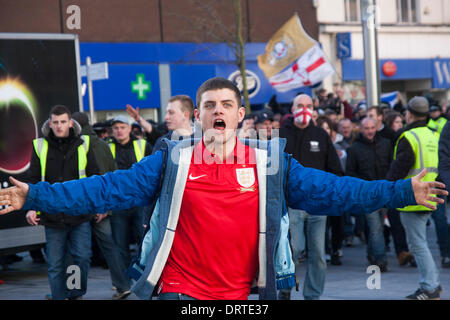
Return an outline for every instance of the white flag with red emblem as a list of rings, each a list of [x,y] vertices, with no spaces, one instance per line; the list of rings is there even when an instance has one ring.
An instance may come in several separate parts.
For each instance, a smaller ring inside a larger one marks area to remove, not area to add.
[[[328,76],[335,72],[334,68],[327,62],[321,49],[318,43],[305,32],[302,26],[298,15],[294,15],[291,19],[282,26],[269,41],[266,47],[266,53],[262,55],[258,56],[258,64],[265,74],[271,84],[277,91],[284,92],[293,89],[306,86],[311,86],[318,83]]]

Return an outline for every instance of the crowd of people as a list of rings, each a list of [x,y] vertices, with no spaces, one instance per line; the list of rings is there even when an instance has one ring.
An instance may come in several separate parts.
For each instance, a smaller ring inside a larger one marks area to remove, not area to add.
[[[242,116],[236,129],[237,138],[270,141],[279,137],[286,139],[285,152],[304,167],[328,172],[340,177],[349,176],[369,181],[380,180],[394,181],[410,178],[420,173],[425,167],[428,171],[421,176],[427,181],[441,180],[438,174],[438,153],[450,153],[449,146],[442,143],[440,137],[446,123],[449,110],[430,98],[416,97],[405,103],[400,99],[393,105],[357,107],[344,99],[344,89],[337,87],[334,93],[328,93],[323,89],[317,90],[314,98],[301,92],[290,104],[278,104],[275,95],[263,109]],[[358,187],[348,189],[348,208],[342,203],[347,201],[336,196],[322,201],[323,212],[307,209],[286,195],[286,203],[289,226],[285,231],[289,240],[293,264],[283,278],[288,285],[278,287],[278,299],[290,299],[291,288],[299,285],[299,280],[291,277],[301,263],[307,263],[307,272],[303,281],[303,295],[305,299],[319,299],[324,289],[327,263],[338,266],[345,264],[344,251],[353,246],[356,238],[367,246],[367,264],[378,266],[381,272],[388,271],[386,255],[393,245],[399,264],[417,267],[420,277],[419,289],[406,298],[413,299],[439,299],[442,288],[439,281],[439,273],[428,248],[425,230],[431,216],[435,224],[443,268],[450,268],[450,239],[445,204],[438,203],[435,211],[424,205],[393,207],[378,201],[378,205],[356,204],[364,196],[355,194]],[[43,180],[50,183],[76,180],[117,170],[125,170],[166,148],[165,140],[193,140],[198,132],[205,134],[205,119],[200,116],[200,106],[205,110],[216,108],[217,100],[212,94],[205,104],[204,99],[211,92],[234,91],[226,81],[215,87],[199,89],[196,108],[190,96],[180,95],[170,98],[162,124],[143,119],[138,108],[126,105],[127,116],[121,115],[107,121],[90,125],[86,113],[71,113],[65,106],[54,106],[42,130],[44,137],[34,141],[31,163],[26,182],[33,184]],[[47,299],[80,299],[86,292],[88,271],[90,263],[108,267],[115,290],[114,299],[125,299],[131,292],[133,266],[144,268],[141,245],[145,245],[151,222],[160,203],[155,201],[134,201],[123,199],[128,205],[117,204],[105,211],[76,215],[61,212],[57,214],[28,210],[26,219],[31,225],[45,224],[47,242],[44,256],[39,252],[29,252],[38,261],[44,258],[47,263],[51,292]],[[192,266],[186,266],[189,274],[177,270],[179,266],[187,263],[179,250],[192,253],[195,247],[180,242],[180,235],[175,241],[159,284],[164,283],[163,295],[179,291],[168,283],[180,281],[194,281],[181,293],[198,298],[243,298],[246,291],[239,290],[237,295],[207,295],[193,289],[198,283],[193,280],[197,275]],[[68,291],[66,287],[66,267],[70,263],[82,267],[81,289]],[[183,217],[192,215],[192,209],[184,198],[179,223],[187,228],[194,225]],[[232,128],[229,119],[224,116],[215,119],[212,128],[219,131]],[[252,212],[257,209],[253,199],[239,196],[243,204]],[[122,192],[133,191],[132,181],[120,180]],[[205,190],[194,191],[186,187],[185,193],[197,199]],[[207,171],[190,172],[189,181],[206,175]],[[206,246],[205,251],[213,249],[200,234],[194,238]],[[116,201],[123,198],[112,189],[107,195]],[[255,188],[255,182],[242,173],[242,181],[249,179],[254,183],[243,188]],[[330,214],[326,206],[335,206],[336,213]],[[253,242],[251,238],[240,235],[239,240]],[[223,109],[234,107],[232,101],[229,107],[226,97]],[[257,259],[250,265],[256,273]],[[227,198],[234,207],[239,205],[236,201]],[[219,272],[226,272],[219,266],[213,265]],[[219,153],[216,148],[211,157]],[[256,227],[250,224],[243,229]],[[358,180],[348,180],[349,185]],[[217,207],[210,210],[223,210]]]
[[[400,95],[392,105],[383,102],[381,106],[369,106],[361,109],[357,104],[353,106],[343,98],[344,91],[338,87],[334,94],[321,89],[316,92],[316,98],[309,101],[312,106],[310,114],[296,113],[296,99],[291,107],[283,112],[283,106],[275,105],[273,98],[268,108],[249,116],[244,121],[239,136],[245,138],[257,137],[261,139],[260,129],[264,128],[279,129],[279,136],[287,139],[287,151],[305,166],[312,167],[339,175],[353,176],[366,180],[378,180],[383,179],[394,180],[404,178],[413,164],[415,157],[415,153],[407,152],[406,157],[399,149],[401,160],[394,161],[399,155],[396,151],[398,141],[402,134],[412,127],[419,126],[429,128],[439,136],[450,115],[450,109],[440,106],[438,102],[428,96],[417,98],[405,106]],[[297,263],[301,263],[308,257],[308,269],[303,290],[304,299],[318,298],[323,293],[326,265],[327,261],[333,265],[342,265],[343,247],[353,247],[355,237],[367,246],[367,262],[371,265],[377,265],[382,273],[388,271],[386,253],[390,251],[392,242],[400,266],[409,265],[417,267],[416,259],[409,249],[406,233],[398,210],[383,208],[366,215],[351,215],[346,212],[340,217],[331,217],[311,216],[304,212],[296,213],[294,209],[289,211],[293,253]],[[445,205],[441,205],[430,215],[435,224],[441,259],[441,268],[450,268],[450,240]],[[280,291],[279,299],[290,299],[289,291]],[[413,113],[414,103],[424,112]],[[437,269],[430,267],[432,273],[437,274]],[[435,281],[430,287],[434,289],[438,286]],[[328,134],[328,138],[323,138],[323,130]],[[405,118],[409,108],[410,120]],[[301,119],[296,126],[295,119]],[[411,119],[416,113],[420,116]],[[429,256],[426,263],[431,264]],[[437,155],[437,147],[433,152]],[[427,219],[426,226],[431,223]],[[310,248],[305,243],[314,246]]]

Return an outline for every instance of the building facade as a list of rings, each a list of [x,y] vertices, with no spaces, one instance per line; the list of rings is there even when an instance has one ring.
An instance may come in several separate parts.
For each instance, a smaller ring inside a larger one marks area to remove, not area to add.
[[[197,87],[210,76],[222,76],[239,81],[232,45],[236,38],[236,12],[232,0],[63,0],[0,0],[0,32],[73,33],[78,35],[80,43],[80,64],[85,65],[87,56],[91,57],[92,63],[108,62],[109,79],[93,81],[94,106],[98,120],[104,120],[124,111],[127,103],[140,107],[146,118],[155,118],[155,108],[161,118],[169,97],[176,94],[187,94],[194,98]],[[247,43],[245,48],[251,98],[250,102],[255,105],[266,104],[275,93],[279,102],[290,102],[296,92],[277,94],[270,85],[262,72],[258,67],[256,57],[265,52],[265,44],[276,31],[297,11],[303,25],[310,36],[317,40],[319,32],[316,10],[312,1],[282,0],[240,0],[240,11],[243,36]],[[88,95],[84,87],[84,110],[88,110]],[[81,81],[86,84],[86,77]]]
[[[426,94],[430,95],[442,105],[447,105],[450,98],[450,0],[376,0],[378,49],[381,85],[381,91],[385,93],[395,91],[399,91],[405,102],[415,95]],[[319,25],[319,39],[329,60],[335,67],[337,72],[334,76],[327,79],[324,84],[331,91],[334,83],[342,83],[349,99],[356,101],[364,97],[364,82],[363,44],[360,7],[362,0],[315,0],[314,4],[316,8]]]

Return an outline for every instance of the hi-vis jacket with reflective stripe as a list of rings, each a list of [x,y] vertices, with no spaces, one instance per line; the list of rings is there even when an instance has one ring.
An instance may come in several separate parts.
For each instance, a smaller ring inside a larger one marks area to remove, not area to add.
[[[405,179],[408,179],[420,173],[423,169],[427,168],[427,173],[423,179],[423,181],[435,181],[438,174],[438,152],[439,134],[427,127],[418,127],[406,131],[401,134],[394,149],[394,160],[396,159],[398,143],[403,137],[408,141],[415,155],[415,162]],[[432,210],[424,206],[408,206],[403,208],[396,208],[400,211],[408,211],[412,212],[423,211],[430,211]]]
[[[350,177],[340,177],[315,169],[302,167],[294,158],[289,164],[289,155],[283,152],[286,140],[274,138],[270,141],[245,142],[255,149],[259,187],[259,224],[260,228],[258,285],[260,299],[277,299],[277,282],[285,280],[294,271],[287,239],[287,228],[285,194],[290,207],[304,210],[315,215],[340,215],[344,212],[359,214],[372,212],[382,207],[393,208],[416,204],[410,180],[402,180],[391,182],[382,180],[366,181]],[[24,209],[44,210],[48,212],[58,212],[65,209],[66,214],[75,215],[90,212],[103,212],[151,205],[159,189],[161,176],[164,177],[159,198],[159,210],[152,217],[145,257],[141,256],[140,271],[140,278],[133,287],[133,291],[142,299],[150,299],[153,291],[167,260],[175,235],[193,148],[192,141],[167,141],[167,153],[163,175],[163,151],[159,151],[135,164],[128,170],[119,170],[100,176],[94,176],[84,179],[51,185],[46,182],[41,182],[30,186]]]
[[[36,183],[43,180],[51,184],[76,179],[80,179],[80,177],[89,176],[99,173],[96,159],[91,146],[91,140],[84,139],[80,137],[81,128],[75,120],[70,132],[69,137],[61,139],[55,136],[49,126],[48,120],[46,121],[41,129],[44,139],[36,139],[31,147],[32,151],[30,167],[27,173],[26,181],[32,183]],[[69,216],[62,213],[63,209],[57,214],[49,214],[44,210],[36,210],[41,212],[41,219],[40,224],[47,226],[45,227],[64,228],[71,226],[76,226],[91,219],[91,215]],[[60,201],[63,199],[54,199],[54,201]],[[61,197],[66,197],[69,195],[64,195]]]
[[[132,141],[133,143],[133,147],[137,162],[141,161],[144,156],[145,156],[146,140],[142,139],[137,139]],[[116,159],[116,145],[114,142],[110,143],[109,142],[110,149],[114,159]]]
[[[439,117],[438,119],[434,120],[430,118],[428,122],[428,127],[429,127],[434,130],[436,130],[439,134],[441,133],[443,128],[447,122],[448,121],[447,119],[443,117]]]
[[[81,135],[80,137],[84,142],[77,148],[78,154],[78,170],[80,179],[86,177],[87,155],[89,150],[90,138],[88,135]],[[33,139],[33,145],[36,152],[40,160],[41,170],[41,181],[45,181],[46,166],[47,162],[48,146],[48,141],[44,138]]]

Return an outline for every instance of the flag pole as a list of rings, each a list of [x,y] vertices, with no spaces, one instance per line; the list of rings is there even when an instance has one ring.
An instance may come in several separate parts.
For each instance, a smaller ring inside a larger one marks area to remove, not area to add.
[[[361,0],[361,17],[363,36],[364,58],[365,83],[366,99],[366,107],[367,109],[373,106],[380,106],[380,82],[379,67],[377,43],[377,19],[376,0]]]

